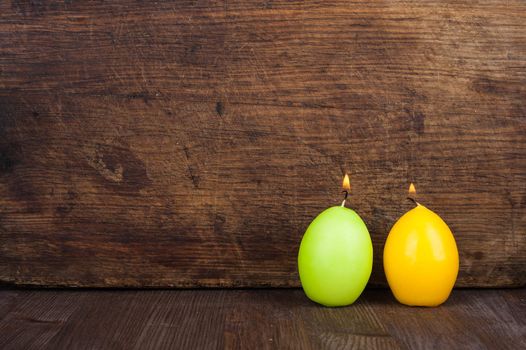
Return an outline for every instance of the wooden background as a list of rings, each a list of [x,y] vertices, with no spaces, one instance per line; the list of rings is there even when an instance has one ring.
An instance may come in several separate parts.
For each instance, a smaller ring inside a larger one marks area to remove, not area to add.
[[[415,181],[420,201],[443,217],[455,233],[462,263],[457,286],[525,286],[526,280],[526,1],[166,1],[146,2],[125,0],[117,1],[0,1],[0,281],[5,284],[64,286],[299,286],[296,259],[299,242],[310,220],[322,210],[341,201],[340,184],[343,172],[349,171],[353,188],[350,204],[364,218],[371,232],[375,249],[374,285],[385,284],[381,262],[383,243],[393,222],[412,206],[405,199],[408,182]]]

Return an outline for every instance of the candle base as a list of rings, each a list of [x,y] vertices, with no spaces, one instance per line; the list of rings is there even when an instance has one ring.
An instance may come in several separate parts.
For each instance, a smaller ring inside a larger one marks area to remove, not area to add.
[[[368,282],[372,269],[372,261],[373,249],[369,233],[362,219],[353,210],[340,206],[329,208],[316,217],[309,226],[301,242],[298,257],[298,266],[301,283],[305,293],[309,299],[328,307],[334,307],[350,305],[359,297]]]
[[[388,236],[384,249],[384,268],[387,280],[395,298],[402,304],[413,306],[426,306],[431,307],[440,305],[447,300],[455,283],[459,267],[459,258],[455,240],[447,224],[435,213],[423,206],[419,205],[405,214],[395,223]]]

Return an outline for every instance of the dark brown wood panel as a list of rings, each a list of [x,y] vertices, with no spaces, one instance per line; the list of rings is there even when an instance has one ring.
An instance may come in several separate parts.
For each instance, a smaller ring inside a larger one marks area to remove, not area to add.
[[[526,284],[526,9],[524,1],[358,1],[186,1],[140,2],[123,0],[110,2],[4,1],[0,5],[0,281],[9,284],[106,287],[111,286],[299,286],[295,260],[299,243],[310,220],[326,207],[339,203],[342,173],[350,172],[353,189],[350,204],[366,220],[376,249],[372,284],[385,285],[381,260],[383,243],[391,226],[411,205],[404,200],[408,182],[416,182],[420,201],[441,215],[455,232],[462,262],[457,286],[516,286]]]
[[[17,291],[17,304],[8,311],[0,310],[0,346],[4,349],[150,349],[164,348],[207,349],[406,349],[452,348],[519,349],[526,347],[526,293],[525,289],[507,290],[454,290],[450,299],[438,308],[408,307],[397,303],[388,290],[366,290],[363,296],[352,306],[332,309],[319,306],[308,300],[301,290],[287,289],[254,290],[155,290],[148,291],[114,290],[51,290]],[[13,291],[0,291],[0,300],[9,299]]]

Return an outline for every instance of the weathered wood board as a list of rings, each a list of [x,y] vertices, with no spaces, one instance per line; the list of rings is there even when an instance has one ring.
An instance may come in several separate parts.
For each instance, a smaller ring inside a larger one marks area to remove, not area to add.
[[[381,260],[383,243],[391,226],[411,206],[405,199],[408,182],[416,182],[420,200],[443,217],[455,233],[462,261],[457,286],[517,286],[526,284],[526,1],[171,1],[143,2],[123,0],[108,3],[87,1],[0,1],[0,282],[8,284],[62,286],[181,286],[299,286],[295,260],[300,239],[310,220],[327,206],[339,204],[341,175],[348,170],[353,188],[350,203],[369,226],[375,246],[375,264],[371,284],[385,284]]]
[[[511,350],[524,349],[526,345],[524,330],[526,326],[526,289],[486,290],[455,290],[445,304],[438,308],[411,308],[397,303],[388,290],[373,289],[365,291],[357,302],[346,308],[318,308],[299,290],[139,290],[16,290],[0,290],[0,349],[260,349],[264,350],[283,349],[299,350],[340,349],[396,350],[407,349],[488,349]]]

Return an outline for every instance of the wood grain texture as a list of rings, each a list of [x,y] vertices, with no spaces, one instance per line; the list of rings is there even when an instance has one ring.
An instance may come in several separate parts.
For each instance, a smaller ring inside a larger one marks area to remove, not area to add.
[[[446,349],[454,348],[519,349],[526,347],[526,290],[456,290],[445,304],[437,308],[408,307],[397,303],[387,290],[368,290],[354,305],[343,308],[324,308],[309,301],[301,290],[285,289],[253,290],[155,290],[146,291],[114,290],[51,290],[43,291],[17,290],[17,303],[7,311],[0,309],[0,348],[5,349],[256,349]],[[11,297],[13,291],[2,290],[0,300]]]
[[[441,215],[454,231],[460,251],[461,267],[457,286],[525,286],[526,280],[526,2],[514,1],[179,1],[145,2],[124,0],[108,2],[0,1],[0,282],[10,284],[107,287],[112,286],[299,286],[295,260],[299,243],[309,221],[325,208],[339,203],[342,172],[350,172],[353,189],[350,204],[366,220],[376,249],[372,284],[385,285],[381,261],[382,247],[390,227],[411,205],[404,200],[408,182],[416,182],[420,201]]]

